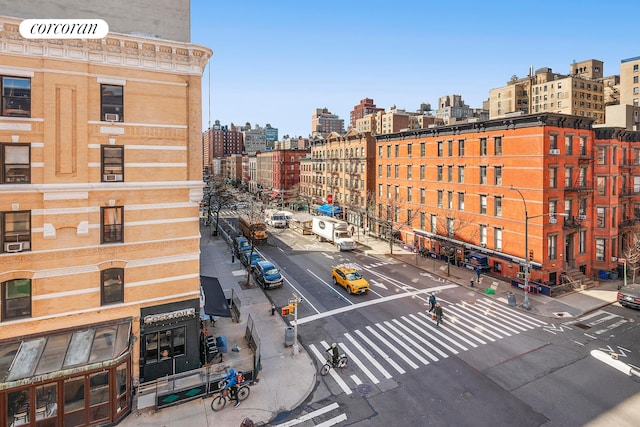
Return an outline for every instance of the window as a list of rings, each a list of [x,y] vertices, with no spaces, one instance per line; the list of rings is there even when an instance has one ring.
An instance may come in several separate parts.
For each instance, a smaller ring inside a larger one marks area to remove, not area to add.
[[[378,165],[378,176],[381,177],[382,177],[382,165]]]
[[[412,187],[407,187],[407,202],[412,202]]]
[[[498,228],[494,228],[494,249],[500,251],[502,250],[502,229]]]
[[[144,351],[145,357],[145,363],[154,363],[185,355],[186,348],[185,345],[185,327],[179,327],[144,335],[144,341],[145,347]]]
[[[443,167],[442,165],[438,165],[437,168],[437,181],[442,181],[443,173]]]
[[[2,116],[21,117],[31,117],[30,103],[31,97],[30,78],[2,77],[1,81],[2,109]]]
[[[565,187],[571,187],[572,185],[572,173],[573,169],[571,167],[567,167],[566,169],[565,167]]]
[[[412,179],[412,165],[408,165],[407,168],[407,179]]]
[[[420,179],[423,180],[425,179],[426,175],[426,166],[424,165],[420,165]]]
[[[378,196],[381,197],[382,197],[382,184],[378,184]]]
[[[603,239],[595,239],[596,253],[596,261],[603,262],[605,261],[605,240]]]
[[[0,161],[2,168],[0,179],[0,183],[9,184],[17,183],[22,184],[26,184],[30,183],[30,144],[0,143]]]
[[[498,217],[502,216],[502,197],[496,196],[494,199],[494,215]]]
[[[420,212],[420,229],[424,230],[425,228],[425,217],[426,217],[424,212]]]
[[[443,206],[443,190],[438,190],[437,193],[437,206],[438,208],[442,208]]]
[[[448,209],[453,209],[453,193],[452,191],[448,191],[447,196],[448,194],[448,198],[447,203]]]
[[[572,155],[573,147],[573,137],[572,135],[569,135],[565,136],[565,154],[568,155]]]
[[[486,246],[487,244],[487,226],[485,225],[480,225],[479,227],[480,243],[482,246]]]
[[[557,149],[557,135],[553,134],[551,134],[550,136],[549,134],[550,144],[550,149]]]
[[[390,158],[391,156],[391,145],[387,145],[387,158]]]
[[[464,194],[463,192],[459,192],[458,195],[458,210],[463,211],[464,209]]]
[[[123,207],[102,207],[102,222],[101,226],[102,230],[102,243],[123,243]]]
[[[634,185],[633,189],[633,193],[640,193],[640,176],[634,176],[633,179]]]
[[[124,118],[123,86],[110,85],[106,84],[101,84],[101,121],[111,121],[122,122]]]
[[[579,253],[586,253],[586,242],[587,234],[586,230],[580,230],[578,236]]]
[[[435,234],[437,234],[437,215],[433,214],[431,214],[431,232]]]
[[[426,202],[426,196],[425,198],[426,192],[427,191],[423,188],[421,188],[420,191],[420,203],[423,204]]]
[[[458,182],[460,183],[464,183],[464,170],[465,170],[464,166],[458,166]]]
[[[391,165],[387,165],[387,175],[386,173],[388,179],[389,178],[391,177]]]
[[[597,195],[604,196],[606,193],[606,177],[601,176],[597,176],[599,177],[596,177],[596,185]]]
[[[454,236],[454,219],[452,218],[447,218],[447,233],[448,237],[453,238]]]
[[[605,165],[606,163],[606,148],[604,147],[598,147],[596,148],[597,154],[596,164],[601,165]]]
[[[452,182],[453,168],[453,166],[448,166],[447,170],[448,176],[448,182]]]
[[[13,279],[2,283],[2,319],[3,321],[31,316],[31,280],[27,279]]]
[[[494,185],[502,185],[502,167],[498,166],[497,165],[494,169]]]
[[[453,156],[453,140],[449,140],[448,142],[447,140],[448,155],[449,157]]]
[[[31,211],[15,211],[13,212],[4,212],[2,219],[2,250],[6,253],[20,252],[31,249],[31,228],[30,224],[31,216]]]
[[[101,271],[101,305],[104,305],[116,303],[124,303],[124,268],[111,268]]]
[[[423,157],[426,155],[426,146],[425,142],[421,142],[420,145],[420,156]]]
[[[550,188],[556,188],[557,186],[557,168],[555,167],[551,167],[549,170],[549,176],[550,180],[549,182]]]
[[[557,235],[551,235],[547,237],[548,243],[548,258],[549,260],[553,260],[557,259]]]
[[[606,226],[606,209],[603,207],[597,207],[596,210],[596,227],[599,228],[605,228]]]
[[[394,176],[395,178],[399,178],[399,170],[400,166],[399,165],[395,165],[394,168]]]
[[[465,146],[465,141],[463,140],[459,140],[458,143],[458,153],[460,157],[462,157],[464,156]]]
[[[399,186],[397,185],[395,186],[394,187],[394,199],[397,200],[398,200],[399,196]]]
[[[386,185],[387,195],[387,199],[391,199],[391,185]]]
[[[479,170],[480,172],[480,184],[487,184],[487,167],[485,166],[480,166]]]
[[[480,195],[480,214],[486,214],[487,212],[487,196],[485,195]]]
[[[480,156],[486,156],[487,154],[487,139],[485,138],[481,138],[480,141]]]
[[[437,144],[437,157],[442,157],[443,155],[443,143],[442,141],[438,141]]]
[[[382,146],[378,146],[378,157],[381,158],[382,158],[383,147]]]
[[[497,155],[502,155],[502,137],[495,137],[494,140],[494,154]]]
[[[408,143],[410,144],[407,144],[407,155],[408,157],[412,157],[412,144]]]
[[[123,182],[124,160],[124,146],[101,145],[102,157],[102,182]]]

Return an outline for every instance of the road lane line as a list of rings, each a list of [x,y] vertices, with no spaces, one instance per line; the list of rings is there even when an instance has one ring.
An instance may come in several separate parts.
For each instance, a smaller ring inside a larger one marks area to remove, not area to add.
[[[331,411],[339,408],[339,404],[335,402],[331,404],[319,409],[303,415],[293,420],[288,421],[284,423],[278,424],[273,427],[290,427],[311,419],[317,416],[319,416]]]
[[[332,376],[332,377],[338,384],[347,395],[352,394],[352,391],[340,376],[336,372],[333,368],[329,370],[328,374]],[[323,357],[323,353],[322,353],[312,344],[308,345],[312,351],[321,362],[322,364],[326,363],[327,359]],[[326,348],[329,346],[323,341],[320,343]]]
[[[329,288],[329,289],[335,293],[343,300],[353,305],[355,304],[338,291],[334,285],[330,284],[322,279],[314,273],[311,270],[307,269],[308,273],[312,275],[319,281]]]
[[[383,368],[381,364],[375,360],[367,350],[363,347],[349,334],[345,332],[344,336],[351,341],[351,342],[369,362],[381,372],[383,376],[388,379],[392,378],[392,377],[387,370]]]
[[[343,413],[343,414],[340,415],[331,419],[316,425],[315,427],[330,427],[338,424],[342,422],[347,420],[347,415]]]

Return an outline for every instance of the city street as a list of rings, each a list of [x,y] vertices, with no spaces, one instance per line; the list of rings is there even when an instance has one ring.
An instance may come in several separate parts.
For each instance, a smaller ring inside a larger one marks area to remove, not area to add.
[[[285,277],[284,288],[266,291],[268,296],[278,307],[285,305],[294,292],[303,299],[298,312],[298,335],[301,343],[320,367],[326,357],[324,350],[334,341],[349,358],[349,367],[319,377],[317,386],[307,403],[291,413],[281,414],[276,421],[283,422],[316,411],[318,415],[304,425],[315,425],[334,418],[338,409],[352,425],[390,425],[400,419],[416,425],[520,425],[524,426],[632,425],[640,387],[639,378],[627,376],[591,356],[593,349],[619,354],[619,360],[640,367],[638,313],[618,306],[610,306],[575,319],[562,320],[536,316],[490,296],[475,292],[387,256],[373,257],[361,251],[338,252],[332,245],[285,230],[272,230],[267,244],[257,247],[260,253],[279,267]],[[372,286],[367,295],[351,295],[331,283],[331,267],[346,264],[358,269]],[[434,290],[445,311],[445,323],[438,329],[428,314],[428,294]],[[337,403],[339,407],[330,411],[321,409]]]

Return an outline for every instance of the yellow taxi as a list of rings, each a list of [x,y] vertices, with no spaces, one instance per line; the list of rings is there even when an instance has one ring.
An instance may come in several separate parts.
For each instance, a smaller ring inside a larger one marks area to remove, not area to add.
[[[363,278],[357,270],[346,266],[337,266],[332,271],[332,277],[334,285],[339,285],[345,288],[349,294],[359,294],[368,292],[370,290],[370,286],[367,280]]]

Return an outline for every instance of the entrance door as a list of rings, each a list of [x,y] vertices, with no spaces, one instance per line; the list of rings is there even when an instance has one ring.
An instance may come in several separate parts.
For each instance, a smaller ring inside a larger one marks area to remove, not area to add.
[[[573,268],[575,267],[574,242],[574,234],[571,234],[565,237],[565,259],[568,265],[568,266]]]

